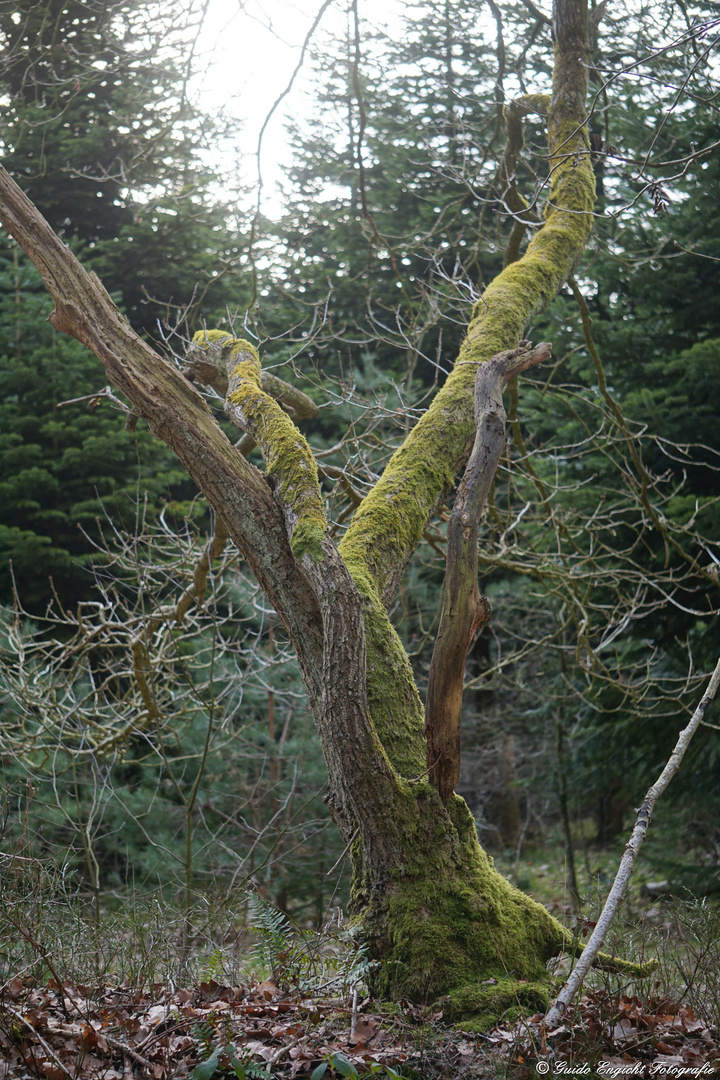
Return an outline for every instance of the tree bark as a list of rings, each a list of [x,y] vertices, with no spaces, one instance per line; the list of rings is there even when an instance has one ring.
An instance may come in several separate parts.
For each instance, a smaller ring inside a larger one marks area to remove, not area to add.
[[[511,378],[549,358],[552,349],[546,342],[533,349],[524,341],[520,348],[498,355],[478,369],[475,388],[475,413],[477,429],[474,446],[456,496],[447,531],[447,563],[440,622],[429,673],[425,715],[425,728],[429,777],[445,804],[454,792],[459,779],[461,755],[461,706],[467,652],[478,631],[488,622],[491,613],[489,601],[480,595],[478,584],[478,535],[480,521],[505,442],[505,423],[507,418],[502,402],[502,394]]]
[[[473,389],[477,368],[500,352],[516,349],[531,317],[549,303],[576,266],[590,231],[594,182],[585,123],[587,0],[556,0],[555,76],[548,116],[550,179],[544,223],[521,258],[506,267],[478,301],[453,373],[358,510],[338,550],[329,539],[312,455],[304,438],[275,403],[251,346],[231,339],[227,357],[228,414],[260,446],[266,461],[266,476],[247,463],[221,431],[190,382],[136,336],[95,277],[86,273],[8,176],[0,168],[0,217],[38,267],[55,302],[52,324],[86,344],[104,362],[110,381],[127,395],[136,411],[179,457],[223,521],[282,620],[298,655],[327,760],[330,785],[328,800],[344,836],[353,839],[353,909],[362,918],[373,956],[382,962],[374,977],[378,993],[424,1000],[443,999],[447,1019],[480,1014],[490,1021],[500,1008],[525,1003],[535,1008],[547,1002],[550,985],[544,964],[566,941],[562,927],[540,906],[501,878],[479,844],[473,820],[464,802],[452,793],[458,749],[452,735],[450,781],[442,787],[446,805],[427,776],[423,710],[408,658],[385,610],[429,518],[467,459],[475,433]],[[468,569],[474,555],[460,515],[456,541],[469,561],[459,575],[466,598],[460,619],[453,692],[457,716],[459,671],[464,663],[463,644],[478,617],[477,585]],[[475,491],[488,487],[490,460],[481,465]]]

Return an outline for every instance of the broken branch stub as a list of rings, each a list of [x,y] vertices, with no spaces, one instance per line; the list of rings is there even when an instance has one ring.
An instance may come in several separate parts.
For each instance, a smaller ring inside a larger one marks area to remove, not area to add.
[[[463,687],[467,652],[476,634],[489,620],[491,611],[488,599],[480,595],[478,584],[478,539],[479,523],[505,442],[506,415],[501,396],[511,378],[549,358],[552,346],[545,342],[531,349],[529,342],[522,342],[518,348],[498,354],[479,367],[475,385],[476,438],[449,518],[447,534],[447,562],[440,623],[429,673],[425,720],[429,777],[445,802],[452,796],[459,778],[461,751],[460,725]]]

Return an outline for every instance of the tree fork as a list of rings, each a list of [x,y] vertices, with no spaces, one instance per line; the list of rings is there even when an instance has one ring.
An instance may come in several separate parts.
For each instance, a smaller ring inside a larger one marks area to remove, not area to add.
[[[500,876],[479,844],[471,813],[457,795],[444,802],[426,777],[422,710],[407,656],[384,610],[430,517],[468,457],[474,438],[474,384],[477,366],[519,343],[531,318],[551,301],[579,260],[590,231],[594,184],[583,108],[587,85],[587,0],[556,0],[555,74],[548,123],[550,182],[544,222],[522,256],[489,285],[476,306],[454,371],[356,513],[337,554],[326,532],[315,534],[308,549],[293,551],[293,491],[276,489],[233,448],[190,383],[134,334],[97,280],[85,272],[4,171],[0,169],[0,216],[39,268],[56,305],[52,324],[88,345],[105,364],[111,380],[177,455],[220,515],[284,623],[298,655],[338,799],[343,832],[360,833],[353,847],[355,911],[362,917],[375,958],[387,961],[378,969],[377,987],[384,994],[425,1000],[448,999],[446,1018],[495,1013],[508,1005],[546,1003],[550,988],[545,963],[568,939],[561,925],[543,908]],[[274,469],[282,487],[293,463],[281,456]],[[241,400],[251,388],[238,384]],[[252,393],[264,393],[261,377]],[[257,407],[272,409],[261,397]]]

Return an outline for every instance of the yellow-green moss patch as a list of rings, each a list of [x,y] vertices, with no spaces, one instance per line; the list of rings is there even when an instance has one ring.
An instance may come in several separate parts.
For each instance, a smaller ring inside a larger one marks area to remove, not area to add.
[[[441,999],[444,1020],[450,1023],[460,1024],[465,1031],[484,1032],[495,1026],[501,1018],[509,1023],[523,1014],[547,1010],[551,999],[552,985],[550,978],[535,982],[503,978],[496,980],[490,979],[483,982],[469,983]]]
[[[375,927],[382,940],[383,963],[377,978],[377,990],[381,995],[396,999],[399,994],[421,1003],[453,999],[457,1017],[465,1014],[464,1005],[474,996],[488,1012],[497,985],[531,984],[534,999],[550,993],[551,979],[546,969],[546,961],[563,947],[563,927],[540,905],[512,886],[497,870],[478,842],[473,819],[464,801],[454,796],[445,812],[437,791],[422,783],[413,791],[419,812],[405,821],[407,862],[402,871],[393,875],[384,901],[385,911]]]
[[[201,347],[220,345],[229,376],[229,385],[226,406],[230,411],[237,410],[235,420],[257,443],[265,461],[267,474],[272,480],[288,526],[293,553],[298,560],[307,555],[313,562],[320,562],[324,557],[323,545],[327,534],[327,525],[316,463],[307,441],[290,418],[270,395],[262,389],[260,357],[255,345],[221,330],[202,330],[193,337],[194,344]]]
[[[424,708],[418,692],[409,658],[365,567],[346,557],[345,561],[351,576],[363,599],[366,637],[366,685],[368,705],[373,724],[393,767],[402,777],[413,778],[424,774],[426,767],[426,744],[424,734]]]

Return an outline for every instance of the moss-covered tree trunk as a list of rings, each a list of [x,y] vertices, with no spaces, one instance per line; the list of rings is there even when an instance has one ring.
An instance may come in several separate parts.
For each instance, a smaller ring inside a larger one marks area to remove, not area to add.
[[[374,953],[384,960],[378,982],[381,993],[431,1000],[443,999],[446,1017],[495,1016],[499,1008],[521,1004],[541,1005],[548,992],[547,960],[563,947],[563,929],[546,911],[503,879],[479,844],[473,820],[463,800],[453,795],[446,804],[428,780],[421,701],[413,691],[407,661],[383,613],[434,509],[445,496],[468,455],[475,431],[473,392],[477,367],[502,351],[516,348],[531,318],[552,300],[580,259],[591,228],[594,186],[585,121],[587,82],[587,8],[585,0],[556,0],[554,13],[555,61],[552,97],[528,97],[515,112],[540,111],[547,113],[550,178],[543,226],[536,233],[523,256],[506,267],[479,299],[454,369],[433,404],[392,459],[379,483],[359,508],[339,550],[364,598],[368,651],[368,698],[371,715],[394,767],[402,778],[402,812],[396,814],[400,862],[376,867],[374,854],[363,841],[356,849],[354,903],[373,935]]]
[[[97,280],[85,272],[8,177],[0,169],[0,217],[38,266],[55,301],[53,325],[85,342],[105,363],[110,380],[130,397],[136,411],[177,454],[222,519],[274,605],[297,650],[328,765],[330,809],[346,841],[353,844],[353,910],[363,922],[379,965],[375,982],[381,995],[445,1001],[446,1016],[495,1015],[503,1005],[542,1004],[549,990],[545,962],[563,946],[563,929],[543,908],[507,883],[480,847],[471,813],[447,784],[441,795],[429,778],[424,711],[405,652],[385,610],[428,521],[466,461],[475,435],[474,386],[477,367],[504,350],[516,349],[531,318],[552,300],[579,260],[591,228],[594,185],[585,125],[587,0],[555,0],[555,70],[552,98],[532,96],[513,109],[514,118],[531,109],[547,112],[550,176],[543,224],[521,257],[506,267],[479,299],[453,372],[356,514],[338,550],[329,538],[315,464],[309,446],[282,407],[282,394],[263,378],[255,348],[218,331],[199,335],[193,352],[196,376],[226,387],[227,415],[259,445],[267,464],[264,475],[247,463],[223,434],[191,384],[135,336]]]

